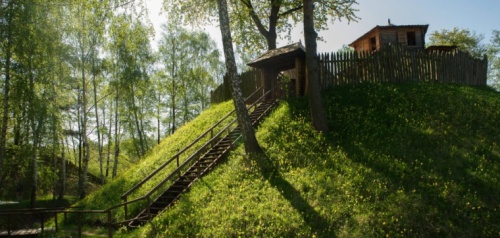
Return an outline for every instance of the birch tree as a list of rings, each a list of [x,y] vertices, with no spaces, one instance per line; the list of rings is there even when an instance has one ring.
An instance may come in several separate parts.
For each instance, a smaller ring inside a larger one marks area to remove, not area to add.
[[[231,87],[231,91],[236,112],[238,123],[241,128],[245,150],[248,155],[258,155],[263,153],[261,148],[255,136],[254,130],[251,124],[247,109],[244,100],[241,88],[241,80],[237,73],[236,63],[233,48],[227,5],[226,0],[217,0],[217,3],[219,15],[220,28],[222,36],[223,45],[226,65],[227,73],[229,76],[229,80]]]

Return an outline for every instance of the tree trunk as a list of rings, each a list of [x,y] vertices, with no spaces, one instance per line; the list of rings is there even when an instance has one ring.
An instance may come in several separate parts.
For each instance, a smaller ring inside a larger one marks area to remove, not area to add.
[[[315,129],[324,133],[328,132],[328,126],[322,102],[319,81],[317,47],[316,39],[317,35],[314,28],[314,19],[313,15],[314,9],[314,0],[304,0],[304,33],[306,48],[306,62],[308,86],[308,90],[310,111],[313,123]]]
[[[139,146],[138,147],[135,135],[135,131],[132,122],[131,124],[132,119],[130,113],[128,116],[128,121],[129,121],[128,125],[131,137],[132,137],[133,145],[135,149],[136,155],[139,159],[141,156],[141,154]]]
[[[101,183],[104,184],[103,161],[102,149],[101,138],[100,125],[99,121],[98,108],[97,87],[96,76],[96,70],[95,59],[94,50],[92,50],[92,75],[94,100],[94,104],[96,123],[97,132],[98,148],[99,163]]]
[[[137,133],[139,137],[139,142],[140,144],[138,157],[140,158],[141,156],[145,154],[145,138],[143,138],[143,134],[141,128],[141,120],[138,115],[138,107],[136,106],[135,95],[132,89],[132,102],[133,112],[135,123]],[[132,134],[133,136],[133,131]]]
[[[32,167],[33,171],[32,178],[33,179],[31,189],[31,194],[30,207],[33,208],[35,207],[35,203],[37,195],[38,176],[38,172],[37,153],[37,145],[38,141],[36,133],[34,133],[35,138],[34,139],[33,144],[34,142],[32,153]]]
[[[77,111],[77,115],[78,135],[78,189],[80,192],[83,185],[82,161],[83,157],[83,141],[82,134],[83,134],[82,130],[82,126],[81,111],[82,111],[81,106],[79,106]],[[81,105],[81,100],[80,89],[78,86],[78,105]]]
[[[172,53],[173,57],[171,71],[170,75],[172,76],[172,81],[171,108],[171,126],[170,133],[172,134],[175,132],[176,128],[176,97],[177,93],[176,76],[176,69],[177,71],[176,64],[176,48],[175,46],[176,42],[172,39],[171,43],[172,47]]]
[[[149,152],[148,138],[146,134],[146,130],[144,126],[144,115],[146,114],[144,110],[146,107],[146,106],[143,99],[141,102],[140,120],[139,121],[140,129],[144,143],[144,151],[143,156],[148,150]]]
[[[30,204],[31,208],[34,208],[37,195],[38,181],[38,167],[37,154],[38,138],[37,127],[35,121],[35,111],[36,110],[34,103],[35,92],[34,85],[34,76],[32,72],[32,62],[29,58],[28,64],[30,87],[31,94],[30,97],[30,118],[32,130],[33,142],[33,147],[31,157],[32,155],[32,169],[33,169],[32,173],[33,179],[31,188],[31,200]],[[40,127],[40,125],[37,126]]]
[[[157,144],[160,144],[161,140],[161,105],[161,94],[159,89],[158,88],[157,97],[157,101],[158,99],[157,106]]]
[[[53,166],[54,170],[56,169],[58,164],[56,163],[58,162],[57,153],[56,149],[59,147],[59,140],[57,135],[56,122],[56,118],[54,117],[52,117],[52,121],[53,125],[52,124],[53,142],[52,151],[51,155],[53,159]],[[54,179],[53,185],[53,198],[55,201],[57,194],[58,181]]]
[[[116,90],[115,107],[115,145],[114,158],[114,162],[112,174],[112,178],[115,178],[117,173],[118,160],[119,156],[120,149],[119,145],[118,128],[118,108],[119,94],[118,85]]]
[[[266,38],[265,36],[268,46],[268,50],[272,50],[277,48],[277,34],[275,33],[273,34],[269,34]]]
[[[232,90],[231,91],[239,125],[241,127],[246,154],[252,155],[263,154],[262,150],[255,136],[254,130],[251,124],[247,109],[244,100],[241,88],[241,80],[237,73],[235,58],[232,43],[228,13],[226,0],[217,0],[221,33],[222,35],[223,45],[227,72]]]
[[[88,113],[87,112],[87,83],[85,75],[85,56],[84,47],[82,42],[80,42],[81,56],[81,66],[82,88],[82,111],[83,117],[82,122],[81,133],[83,148],[83,169],[81,181],[79,190],[81,199],[86,196],[87,177],[88,169],[88,165],[90,157],[90,146],[88,141],[87,132]]]
[[[12,55],[11,56],[12,34],[13,8],[13,0],[9,4],[9,17],[6,18],[7,20],[6,24],[8,25],[7,28],[6,38],[5,61],[5,70],[4,74],[5,79],[4,84],[4,89],[2,121],[0,137],[0,195],[3,185],[3,167],[4,161],[6,154],[6,138],[8,122],[9,101],[10,81],[10,63]]]
[[[65,140],[61,139],[61,148],[62,146],[61,153],[61,167],[60,182],[59,189],[58,200],[63,200],[65,191],[66,181],[66,165],[65,150],[65,146],[64,141]]]
[[[107,157],[106,168],[105,177],[108,178],[109,174],[109,169],[111,153],[111,142],[112,136],[111,138],[112,130],[112,112],[112,108],[110,104],[109,111],[109,124],[107,140]],[[104,114],[104,109],[103,111],[103,116]]]

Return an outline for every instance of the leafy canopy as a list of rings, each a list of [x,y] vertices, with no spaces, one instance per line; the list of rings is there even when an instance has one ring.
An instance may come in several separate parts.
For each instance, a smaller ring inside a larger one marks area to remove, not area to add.
[[[229,0],[228,7],[231,27],[234,43],[242,46],[239,50],[243,52],[255,52],[266,48],[271,49],[276,48],[276,40],[278,37],[290,40],[290,33],[294,25],[303,22],[303,16],[302,11],[303,5],[302,0]],[[170,16],[177,16],[181,13],[184,23],[195,25],[204,25],[211,24],[216,21],[217,12],[215,0],[188,0],[184,1],[168,0],[164,0],[164,6]],[[356,10],[352,5],[357,4],[356,0],[327,0],[316,2],[314,14],[315,29],[319,31],[328,29],[328,24],[332,24],[337,20],[346,19],[349,21],[358,19],[355,15]]]
[[[492,85],[498,90],[500,90],[500,31],[498,30],[494,30],[491,38],[490,43],[488,46],[488,58],[490,63],[489,74],[489,80]]]
[[[456,27],[451,30],[442,29],[441,31],[435,31],[431,33],[429,45],[437,45],[456,46],[460,49],[464,51],[469,52],[473,57],[481,58],[486,52],[486,47],[480,42],[483,40],[484,36],[480,34],[478,35],[474,32],[472,32],[468,29],[460,29]]]

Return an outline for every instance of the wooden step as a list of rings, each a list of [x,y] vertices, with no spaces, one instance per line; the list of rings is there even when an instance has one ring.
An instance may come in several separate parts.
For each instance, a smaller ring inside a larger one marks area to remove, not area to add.
[[[230,131],[226,136],[214,143],[212,148],[205,150],[206,152],[198,157],[196,162],[190,167],[173,182],[171,186],[167,188],[165,192],[150,205],[150,210],[152,217],[174,203],[197,179],[201,177],[213,168],[214,168],[216,163],[231,149],[235,140],[241,137],[241,128],[238,126]],[[270,110],[276,101],[274,100],[262,101],[249,115],[252,125],[256,125]],[[128,226],[138,226],[147,222],[152,218],[147,216],[147,209],[145,209],[136,217],[134,221],[130,222]]]
[[[215,158],[211,158],[213,159],[206,159],[202,161],[200,161],[194,165],[201,166],[210,166],[216,161],[218,160]]]

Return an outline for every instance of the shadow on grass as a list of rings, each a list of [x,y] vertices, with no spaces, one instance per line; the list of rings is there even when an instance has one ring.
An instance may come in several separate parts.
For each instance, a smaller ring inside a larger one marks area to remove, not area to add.
[[[398,201],[398,206],[402,209],[400,214],[407,218],[402,220],[420,234],[426,236],[474,236],[479,234],[487,237],[492,235],[500,221],[499,217],[495,213],[500,198],[498,184],[492,184],[470,173],[480,167],[477,162],[465,157],[456,155],[454,156],[434,155],[433,152],[439,149],[430,146],[419,149],[409,148],[414,154],[403,157],[398,153],[391,153],[387,147],[369,148],[359,144],[346,143],[341,147],[348,155],[348,159],[372,169],[390,181],[390,185],[387,191],[388,196],[396,195],[402,188],[406,195],[413,198],[411,204],[404,200]],[[366,151],[395,159],[394,161],[365,159],[371,157]],[[451,144],[438,142],[435,146],[443,150],[451,150]],[[414,161],[423,161],[425,165],[415,168]],[[426,141],[437,141],[435,137],[420,137]],[[395,169],[395,167],[402,167],[407,169]]]
[[[278,190],[285,199],[289,201],[292,207],[299,212],[305,222],[311,229],[314,234],[318,237],[336,237],[335,231],[331,230],[329,222],[314,209],[302,196],[300,191],[299,191],[285,179],[281,175],[277,166],[272,163],[270,158],[263,156],[257,160],[256,160],[262,175],[270,184]]]
[[[407,218],[403,221],[419,234],[425,236],[494,236],[500,221],[497,211],[500,192],[498,181],[498,163],[500,159],[498,152],[498,113],[490,112],[487,108],[495,108],[499,101],[493,100],[498,93],[482,88],[459,87],[446,85],[435,85],[431,88],[418,84],[402,86],[389,86],[368,85],[357,88],[345,88],[332,94],[328,110],[331,125],[336,125],[335,134],[330,141],[347,153],[347,157],[354,162],[368,167],[389,181],[386,195],[396,197],[401,190],[411,201],[398,200],[397,208],[386,203],[381,208],[400,209],[399,213]]]

